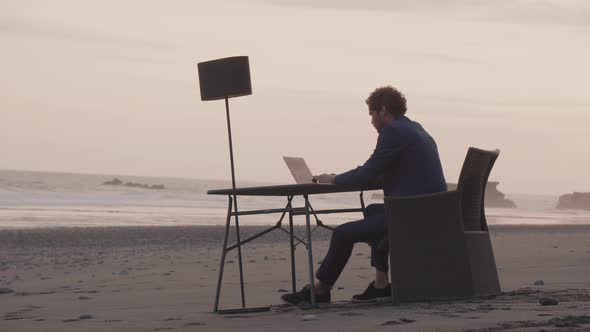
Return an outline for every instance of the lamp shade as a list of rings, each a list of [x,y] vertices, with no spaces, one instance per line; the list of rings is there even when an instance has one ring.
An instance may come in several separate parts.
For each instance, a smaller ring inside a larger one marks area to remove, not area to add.
[[[216,100],[253,94],[252,93],[249,64],[249,60],[247,56],[236,56],[198,63],[198,69],[201,99],[202,101]]]

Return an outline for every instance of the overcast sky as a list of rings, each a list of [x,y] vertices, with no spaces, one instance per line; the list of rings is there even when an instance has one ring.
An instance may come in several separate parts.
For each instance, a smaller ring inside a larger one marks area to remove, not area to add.
[[[228,179],[230,175],[224,102],[201,102],[198,87],[197,62],[235,55],[249,55],[254,95],[230,100],[238,180],[292,182],[281,156],[304,156],[314,173],[345,171],[366,161],[377,141],[363,100],[376,86],[392,84],[407,95],[410,118],[420,122],[437,141],[447,180],[455,183],[468,146],[502,150],[490,179],[500,181],[500,189],[509,193],[559,194],[572,191],[590,191],[590,130],[590,65],[590,6],[587,1],[550,0],[474,1],[344,1],[340,0],[260,1],[152,1],[148,0],[54,1],[1,0],[0,9],[0,169],[15,169]]]

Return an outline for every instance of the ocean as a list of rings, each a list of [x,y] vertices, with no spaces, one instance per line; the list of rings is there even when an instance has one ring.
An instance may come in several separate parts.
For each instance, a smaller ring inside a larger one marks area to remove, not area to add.
[[[118,175],[83,174],[0,170],[0,229],[10,229],[44,227],[170,226],[177,225],[224,225],[227,211],[227,197],[207,195],[207,190],[231,187],[231,181]],[[522,224],[533,225],[590,224],[590,211],[578,210],[555,210],[557,196],[531,195],[506,195],[519,206],[513,209],[501,208],[486,208],[488,224]],[[310,198],[314,209],[359,207],[358,193],[346,193],[334,195],[315,195]],[[267,197],[238,197],[238,206],[240,210],[277,208],[284,207],[286,202],[285,198]],[[240,216],[240,225],[270,225],[276,223],[279,214]],[[337,224],[361,218],[358,213],[332,215],[321,215],[322,220],[327,224]],[[122,185],[107,185],[103,183],[117,178],[124,182],[146,185],[163,185],[165,189],[152,189]],[[379,198],[368,192],[364,196],[367,204],[380,202]],[[277,183],[238,182],[238,186],[272,185]],[[304,200],[297,198],[293,201],[296,206],[302,206]],[[303,217],[298,217],[296,223],[304,223]]]

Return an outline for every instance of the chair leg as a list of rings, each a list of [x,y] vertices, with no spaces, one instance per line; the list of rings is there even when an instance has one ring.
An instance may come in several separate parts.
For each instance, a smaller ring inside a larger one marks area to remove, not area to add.
[[[501,290],[491,242],[488,232],[482,231],[466,231],[465,234],[466,243],[470,261],[472,280],[474,287],[474,296],[492,296],[500,294]]]

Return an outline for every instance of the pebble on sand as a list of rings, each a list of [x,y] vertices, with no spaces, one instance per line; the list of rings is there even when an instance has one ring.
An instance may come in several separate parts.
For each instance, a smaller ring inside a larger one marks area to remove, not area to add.
[[[309,315],[304,315],[303,318],[304,321],[309,321],[318,320],[318,317],[315,315],[311,315],[311,314]]]
[[[0,294],[7,294],[14,293],[14,290],[13,290],[9,288],[0,288]]]
[[[543,306],[552,305],[556,305],[560,302],[559,301],[553,298],[548,297],[544,297],[539,299],[539,303]]]
[[[534,283],[534,285],[544,285],[544,281],[542,280],[536,280]]]

